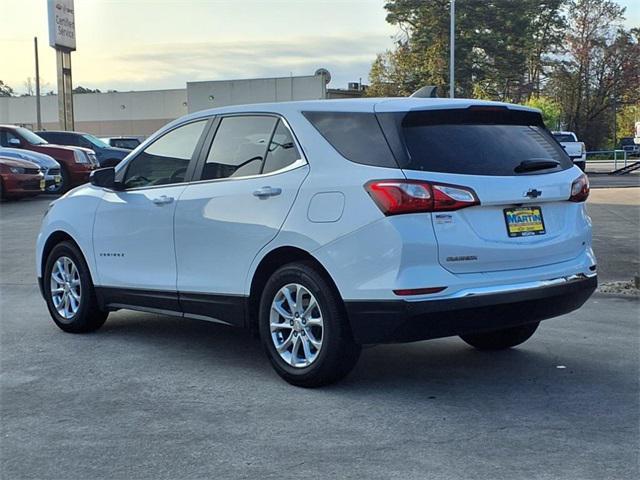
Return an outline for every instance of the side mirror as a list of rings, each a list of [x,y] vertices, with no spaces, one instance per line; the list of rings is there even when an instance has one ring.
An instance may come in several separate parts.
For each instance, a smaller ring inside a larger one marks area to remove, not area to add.
[[[115,181],[115,170],[112,166],[107,168],[103,168],[92,171],[90,175],[90,183],[95,186],[103,188],[107,188],[117,190],[121,189],[121,184]]]
[[[21,147],[21,142],[19,139],[15,138],[10,138],[8,141],[9,146],[12,147],[17,148]]]

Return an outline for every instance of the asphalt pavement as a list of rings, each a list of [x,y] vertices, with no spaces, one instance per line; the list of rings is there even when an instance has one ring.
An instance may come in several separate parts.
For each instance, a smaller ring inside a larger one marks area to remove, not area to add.
[[[50,320],[34,279],[34,240],[47,199],[0,204],[0,479],[52,479],[331,478],[348,479],[634,479],[640,477],[640,301],[596,294],[580,311],[542,323],[534,337],[518,348],[498,353],[477,352],[457,338],[366,348],[355,371],[343,382],[325,389],[305,390],[288,386],[271,370],[258,342],[245,332],[205,322],[124,311],[112,313],[101,331],[86,335],[64,334]],[[638,236],[638,206],[614,193],[593,197],[590,206],[601,276],[627,276],[616,259],[622,246]]]

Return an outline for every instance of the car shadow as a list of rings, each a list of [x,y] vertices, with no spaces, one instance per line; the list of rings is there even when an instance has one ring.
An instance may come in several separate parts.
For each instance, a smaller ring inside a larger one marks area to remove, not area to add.
[[[604,382],[622,386],[626,381],[623,374],[594,358],[580,357],[578,370],[563,365],[559,355],[564,353],[567,345],[558,340],[557,350],[548,346],[549,335],[543,323],[538,332],[525,344],[517,348],[494,352],[477,351],[456,337],[404,344],[366,346],[354,371],[344,380],[334,385],[321,389],[323,395],[338,396],[347,399],[378,398],[385,401],[405,401],[412,398],[421,402],[445,397],[450,399],[466,397],[473,400],[498,401],[508,404],[538,397],[558,394],[570,399],[576,392]],[[110,317],[98,334],[102,339],[113,338],[124,341],[133,348],[160,350],[165,361],[188,358],[188,363],[206,369],[223,367],[230,376],[254,377],[257,382],[276,382],[288,388],[272,371],[259,340],[248,331],[203,321],[132,312],[117,312]],[[573,358],[570,362],[575,366],[579,360]]]

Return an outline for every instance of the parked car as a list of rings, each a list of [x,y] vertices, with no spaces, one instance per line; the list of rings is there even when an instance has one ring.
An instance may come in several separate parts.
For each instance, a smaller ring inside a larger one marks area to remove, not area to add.
[[[551,133],[564,149],[576,166],[577,166],[583,171],[585,171],[586,165],[586,150],[584,142],[578,141],[576,134],[568,131],[555,131]]]
[[[37,131],[36,134],[53,144],[73,146],[86,148],[94,151],[100,167],[104,167],[115,166],[131,152],[125,149],[112,147],[100,139],[90,134],[78,132],[64,131]]]
[[[37,164],[25,160],[6,157],[0,153],[0,199],[14,199],[37,195],[43,192],[45,188],[45,181],[44,176],[40,168]]]
[[[113,147],[124,148],[122,149],[132,150],[138,147],[142,142],[141,137],[131,136],[118,136],[116,137],[102,137],[101,140]]]
[[[65,332],[88,332],[100,328],[110,311],[125,308],[207,320],[257,330],[271,364],[284,379],[297,386],[320,386],[340,379],[354,367],[363,344],[404,342],[456,335],[478,349],[509,349],[531,338],[540,321],[578,309],[597,287],[596,262],[591,246],[591,223],[584,205],[589,193],[588,181],[546,129],[539,111],[515,105],[471,100],[405,98],[288,102],[259,105],[233,106],[194,113],[166,125],[117,167],[94,171],[91,183],[54,202],[43,220],[36,247],[38,281],[53,321]]]
[[[636,144],[633,137],[625,137],[620,139],[618,149],[624,150],[627,154],[628,157],[635,157],[640,156],[640,144]]]
[[[53,145],[26,128],[9,125],[0,125],[0,146],[5,147],[17,148],[46,154],[54,158],[61,166],[61,181],[56,188],[49,188],[50,193],[62,193],[75,186],[88,182],[90,173],[99,165],[93,151],[85,148]]]
[[[6,158],[13,158],[31,161],[39,166],[44,176],[45,182],[45,190],[50,190],[54,191],[58,189],[61,182],[61,171],[60,164],[48,155],[36,152],[12,148],[8,148],[0,147],[0,156]]]

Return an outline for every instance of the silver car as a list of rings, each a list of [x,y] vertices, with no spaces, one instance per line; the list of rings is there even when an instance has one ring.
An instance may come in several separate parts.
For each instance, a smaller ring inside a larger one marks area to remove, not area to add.
[[[0,147],[0,155],[4,157],[12,158],[30,161],[40,166],[41,170],[44,175],[46,191],[55,191],[61,182],[61,168],[59,163],[49,155],[36,152],[13,148]]]

